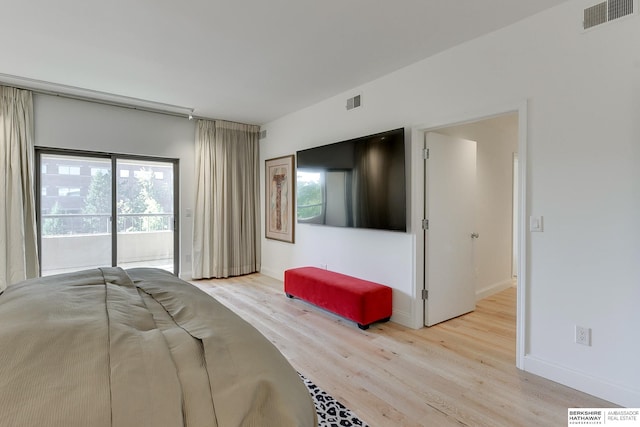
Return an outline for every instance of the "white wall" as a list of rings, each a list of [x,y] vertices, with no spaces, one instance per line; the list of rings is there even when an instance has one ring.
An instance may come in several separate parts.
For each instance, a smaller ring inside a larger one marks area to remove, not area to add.
[[[36,94],[34,100],[35,144],[40,147],[61,148],[154,156],[179,159],[180,177],[180,276],[187,279],[191,277],[191,263],[185,261],[192,251],[192,218],[186,218],[185,209],[194,209],[194,178],[193,174],[194,160],[195,123],[184,118],[52,96]]]
[[[474,112],[504,111],[502,107],[527,100],[527,215],[543,215],[545,231],[527,235],[528,253],[525,261],[526,325],[525,369],[626,406],[640,406],[640,371],[637,360],[640,349],[637,328],[640,322],[640,222],[637,217],[640,210],[640,89],[640,20],[637,15],[584,32],[580,29],[583,9],[592,2],[573,0],[507,28],[455,48],[330,99],[267,124],[268,138],[261,142],[261,157],[265,159],[292,153],[296,150],[403,126],[443,125],[473,116]],[[416,239],[412,232],[405,234],[325,228],[297,225],[295,245],[263,240],[263,271],[281,279],[283,270],[297,265],[327,263],[329,268],[393,285],[395,318],[412,323],[419,315],[415,269]],[[593,328],[593,345],[589,347],[574,344],[574,325]],[[344,107],[347,97],[362,93],[363,108],[347,111]],[[412,230],[416,230],[417,213],[415,200],[412,202]],[[410,194],[414,200],[418,195],[414,186]],[[415,169],[412,174],[414,184],[419,179]]]
[[[327,269],[382,283],[394,288],[393,301],[393,320],[400,323],[409,324],[414,313],[414,253],[415,238],[411,233],[323,226],[308,224],[295,224],[295,245],[262,238],[262,273],[282,280],[284,271],[288,268],[307,265],[319,267],[326,265]],[[261,140],[261,159],[263,160],[294,153],[303,148],[335,142],[345,139],[402,127],[400,121],[363,130],[359,128],[351,129],[348,123],[333,123],[323,130],[313,113],[305,117],[304,112],[295,114],[304,121],[299,123],[294,117],[290,122],[284,119],[282,128],[277,122],[269,124],[268,138]],[[340,110],[345,111],[342,100],[336,100]],[[264,164],[262,164],[262,185],[264,189]],[[264,217],[264,194],[262,194],[262,216]]]
[[[513,155],[518,149],[518,113],[511,113],[492,118],[465,124],[439,129],[436,132],[477,142],[477,186],[476,209],[476,231],[480,236],[474,244],[474,273],[476,294],[480,299],[512,285],[512,277],[513,169]]]

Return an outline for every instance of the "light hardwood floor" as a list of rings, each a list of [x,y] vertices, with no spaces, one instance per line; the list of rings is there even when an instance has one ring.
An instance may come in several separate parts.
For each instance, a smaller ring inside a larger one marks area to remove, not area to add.
[[[297,299],[287,299],[283,292],[282,282],[259,274],[236,278],[192,282],[230,308],[252,324],[274,343],[296,369],[347,406],[372,427],[409,426],[566,426],[568,407],[612,407],[610,403],[542,378],[518,370],[515,366],[515,287],[478,302],[476,311],[433,327],[413,330],[391,322],[373,325],[368,331],[362,331],[353,323]]]

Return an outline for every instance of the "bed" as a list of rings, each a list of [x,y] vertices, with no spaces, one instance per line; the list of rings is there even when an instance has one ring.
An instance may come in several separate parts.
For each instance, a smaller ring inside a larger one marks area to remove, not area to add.
[[[282,354],[256,329],[206,293],[160,269],[139,269],[123,270],[116,267],[98,269],[28,280],[8,287],[0,296],[0,426],[133,426],[196,426],[316,426],[316,411],[306,386]]]

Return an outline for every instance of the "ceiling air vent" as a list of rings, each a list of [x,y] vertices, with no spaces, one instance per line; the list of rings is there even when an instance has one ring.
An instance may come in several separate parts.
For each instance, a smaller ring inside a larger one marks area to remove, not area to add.
[[[583,28],[588,29],[596,26],[634,13],[634,0],[608,0],[585,9],[584,12]]]

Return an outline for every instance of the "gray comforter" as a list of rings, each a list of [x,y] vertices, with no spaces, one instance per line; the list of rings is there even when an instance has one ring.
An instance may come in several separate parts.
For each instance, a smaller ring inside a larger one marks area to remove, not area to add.
[[[207,294],[161,270],[105,268],[30,280],[9,287],[0,297],[0,426],[133,426],[196,426],[313,426],[316,422],[315,409],[307,390],[295,371],[277,349],[254,328]]]

